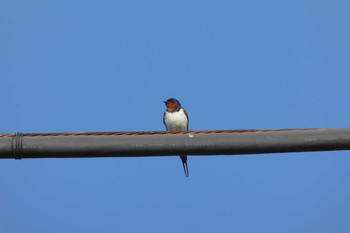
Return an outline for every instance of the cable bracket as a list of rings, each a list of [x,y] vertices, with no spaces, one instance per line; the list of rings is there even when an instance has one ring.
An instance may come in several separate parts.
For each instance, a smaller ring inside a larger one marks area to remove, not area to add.
[[[12,153],[13,157],[17,160],[21,159],[23,140],[23,133],[21,132],[15,132],[12,136]]]

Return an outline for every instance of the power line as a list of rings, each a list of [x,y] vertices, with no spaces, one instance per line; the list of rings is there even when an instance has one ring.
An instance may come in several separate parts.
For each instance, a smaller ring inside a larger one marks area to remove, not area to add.
[[[24,136],[88,136],[92,135],[96,136],[101,135],[150,135],[171,134],[186,134],[190,133],[194,134],[213,133],[219,134],[220,133],[235,133],[258,132],[263,132],[274,131],[272,132],[281,131],[304,130],[312,130],[312,128],[300,128],[298,129],[253,129],[231,130],[200,130],[178,131],[131,131],[109,132],[60,132],[38,133],[20,133]],[[0,135],[0,137],[13,137],[15,133],[4,133]]]
[[[108,157],[127,157],[150,156],[169,156],[181,154],[198,155],[226,155],[249,154],[294,152],[315,151],[346,150],[350,150],[350,129],[344,128],[333,129],[327,128],[315,128],[313,129],[273,129],[251,130],[205,130],[170,132],[164,131],[119,132],[97,132],[75,133],[26,133],[0,134],[0,158],[61,158]]]

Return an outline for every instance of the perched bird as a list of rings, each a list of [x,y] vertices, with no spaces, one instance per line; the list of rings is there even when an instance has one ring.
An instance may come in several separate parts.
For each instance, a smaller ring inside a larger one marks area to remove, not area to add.
[[[166,106],[166,110],[165,110],[163,118],[163,122],[168,132],[169,131],[175,131],[188,130],[189,120],[187,113],[184,108],[182,108],[180,103],[177,99],[173,98],[171,98],[164,101],[164,102]],[[188,167],[187,162],[187,155],[180,155],[182,162],[186,178],[187,177],[189,177]]]

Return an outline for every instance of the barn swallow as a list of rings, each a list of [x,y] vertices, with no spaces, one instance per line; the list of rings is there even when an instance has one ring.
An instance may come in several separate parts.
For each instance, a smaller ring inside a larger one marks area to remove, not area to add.
[[[177,131],[188,130],[189,122],[188,114],[184,108],[182,108],[180,103],[177,99],[173,98],[171,98],[164,101],[164,102],[166,106],[166,110],[165,110],[163,118],[163,122],[168,132],[169,131]],[[186,178],[187,177],[189,177],[188,167],[187,160],[187,155],[180,155],[180,156],[183,166]]]

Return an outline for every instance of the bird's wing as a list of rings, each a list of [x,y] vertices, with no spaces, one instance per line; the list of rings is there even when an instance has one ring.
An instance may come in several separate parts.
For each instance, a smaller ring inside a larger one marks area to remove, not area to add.
[[[167,125],[165,123],[165,119],[166,111],[164,111],[163,118],[163,124],[165,125],[166,129],[167,130],[168,130]]]
[[[189,128],[189,118],[187,113],[185,109],[183,108],[182,108],[186,116],[188,121],[187,126],[187,131]]]

